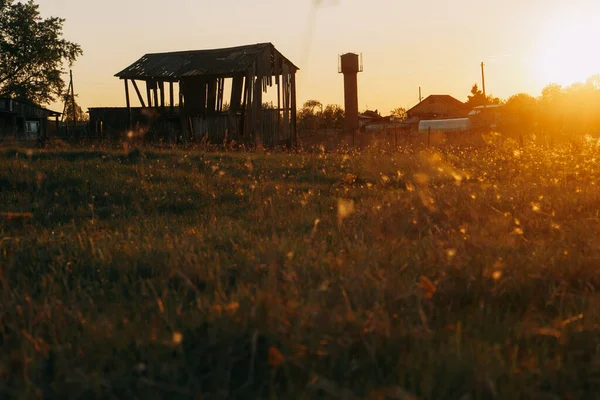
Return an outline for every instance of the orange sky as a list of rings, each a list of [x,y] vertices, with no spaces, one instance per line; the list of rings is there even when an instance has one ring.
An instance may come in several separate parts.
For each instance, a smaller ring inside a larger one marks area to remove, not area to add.
[[[343,78],[337,72],[337,55],[347,52],[363,53],[364,72],[359,75],[359,108],[379,109],[383,114],[398,106],[409,108],[418,102],[418,86],[422,87],[423,94],[450,94],[464,102],[473,83],[481,81],[480,62],[486,63],[486,88],[488,93],[505,99],[516,92],[526,92],[537,96],[546,84],[555,82],[566,85],[600,72],[600,52],[592,48],[600,36],[600,3],[596,0],[503,0],[424,0],[251,0],[204,1],[192,0],[38,0],[43,15],[65,17],[64,37],[80,44],[85,52],[73,68],[76,92],[83,108],[98,106],[124,106],[123,83],[113,75],[146,53],[224,47],[271,41],[283,54],[300,67],[298,78],[298,105],[309,99],[343,105]],[[62,104],[52,104],[52,108],[62,111]]]

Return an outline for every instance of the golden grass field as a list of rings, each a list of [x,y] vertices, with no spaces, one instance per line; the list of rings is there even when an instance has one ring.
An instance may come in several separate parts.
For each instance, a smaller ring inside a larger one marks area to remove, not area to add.
[[[145,148],[130,151],[103,149],[0,149],[0,397],[24,399],[223,399],[545,399],[595,399],[600,389],[600,148],[594,140],[548,147],[502,141],[475,147],[462,146],[367,148],[360,151],[240,152]]]

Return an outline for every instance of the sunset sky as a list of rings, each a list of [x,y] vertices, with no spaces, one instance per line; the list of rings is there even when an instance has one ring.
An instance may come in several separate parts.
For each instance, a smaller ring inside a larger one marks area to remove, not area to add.
[[[359,108],[379,109],[384,115],[396,107],[411,107],[418,102],[418,86],[422,87],[424,97],[430,94],[449,94],[465,102],[472,84],[481,82],[480,62],[486,63],[486,91],[503,99],[520,91],[537,96],[545,85],[552,82],[568,85],[600,72],[600,53],[596,45],[600,37],[600,2],[596,0],[502,0],[425,0],[252,0],[205,1],[199,0],[38,0],[43,16],[58,16],[66,19],[64,30],[65,37],[80,44],[85,52],[73,68],[76,92],[83,108],[98,106],[121,106],[125,104],[123,84],[113,75],[146,53],[226,47],[269,41],[300,68],[298,76],[298,105],[309,99],[316,99],[325,104],[343,104],[343,78],[337,72],[337,55],[348,52],[363,53],[364,72],[359,75]],[[52,104],[52,108],[62,111],[62,104]]]

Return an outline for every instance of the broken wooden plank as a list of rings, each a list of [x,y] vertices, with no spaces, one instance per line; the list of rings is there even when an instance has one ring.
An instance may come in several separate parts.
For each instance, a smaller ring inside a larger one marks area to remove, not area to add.
[[[139,102],[144,109],[146,106],[142,96],[135,80],[132,79],[131,81],[137,94]]]
[[[172,81],[170,82],[169,83],[170,107],[170,112],[173,113],[174,113],[174,84]]]
[[[132,115],[130,101],[129,88],[128,83],[128,79],[124,79],[125,88],[126,100],[127,111],[128,117],[128,122],[129,128],[131,131],[132,127]]]
[[[165,94],[164,92],[165,88],[164,81],[159,81],[160,97],[160,107],[163,108],[165,107]]]

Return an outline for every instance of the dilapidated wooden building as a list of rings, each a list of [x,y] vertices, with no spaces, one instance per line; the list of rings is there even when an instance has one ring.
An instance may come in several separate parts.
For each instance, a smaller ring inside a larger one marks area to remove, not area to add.
[[[10,137],[19,140],[33,140],[42,139],[48,136],[51,131],[56,132],[58,129],[58,118],[62,114],[27,102],[19,101],[7,97],[5,98],[0,98],[0,138]],[[49,121],[50,117],[54,117],[56,121]]]
[[[293,146],[297,144],[296,113],[296,73],[299,69],[269,42],[251,45],[218,49],[147,54],[114,76],[124,80],[129,130],[136,127],[135,115],[144,113],[138,108],[132,112],[132,98],[136,95],[142,109],[151,109],[156,122],[173,126],[183,140],[206,137],[213,142],[219,142],[227,138],[248,143],[276,146],[281,145]],[[273,94],[272,106],[265,107],[263,94],[276,87],[276,105]],[[102,124],[94,120],[94,110],[90,108],[91,128]],[[145,82],[145,93],[141,92],[138,82]]]

